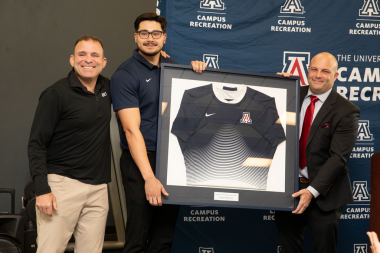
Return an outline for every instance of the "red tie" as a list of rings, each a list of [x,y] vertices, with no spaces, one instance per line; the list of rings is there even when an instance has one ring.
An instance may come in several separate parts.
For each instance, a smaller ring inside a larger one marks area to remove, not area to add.
[[[310,105],[308,106],[305,114],[301,136],[299,143],[299,166],[302,170],[306,165],[306,154],[305,156],[306,145],[310,129],[312,123],[315,105],[316,101],[318,101],[318,97],[316,96],[310,95],[311,101]]]

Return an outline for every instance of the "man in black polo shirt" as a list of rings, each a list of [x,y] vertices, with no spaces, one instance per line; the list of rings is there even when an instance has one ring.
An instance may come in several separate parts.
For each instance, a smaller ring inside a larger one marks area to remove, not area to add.
[[[134,23],[135,29],[135,39],[138,49],[133,52],[133,56],[121,64],[111,79],[111,92],[114,110],[118,112],[122,127],[121,136],[121,143],[123,150],[120,163],[127,204],[126,242],[124,248],[124,252],[132,253],[137,252],[161,253],[170,252],[179,206],[173,205],[162,205],[161,194],[168,195],[161,183],[155,177],[153,170],[155,166],[155,159],[159,102],[160,63],[177,63],[173,59],[161,57],[160,53],[166,40],[166,19],[153,13],[146,13],[139,16]],[[191,63],[195,72],[202,72],[205,68],[205,62],[195,61]]]
[[[38,248],[37,253],[63,252],[73,233],[76,241],[75,248],[76,253],[102,252],[108,207],[107,183],[111,181],[110,170],[110,149],[109,124],[111,116],[110,107],[111,102],[108,79],[100,75],[106,64],[102,44],[98,38],[91,36],[85,36],[78,39],[75,44],[74,53],[69,59],[73,69],[68,75],[43,91],[40,97],[32,127],[28,147],[31,175],[36,187],[36,208],[38,236],[37,242]]]

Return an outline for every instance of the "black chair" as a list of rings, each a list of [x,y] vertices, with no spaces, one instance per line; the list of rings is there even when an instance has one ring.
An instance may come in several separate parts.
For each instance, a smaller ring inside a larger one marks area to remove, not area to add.
[[[24,233],[24,220],[22,215],[15,214],[15,189],[0,188],[0,193],[11,193],[11,213],[0,213],[0,253],[23,253]]]
[[[35,202],[36,204],[35,191],[35,187],[33,181],[27,183],[24,189],[24,195],[22,199],[22,208],[21,213],[24,218],[24,226],[25,230],[24,235],[24,253],[36,253],[37,249],[36,239],[37,239],[36,213]]]

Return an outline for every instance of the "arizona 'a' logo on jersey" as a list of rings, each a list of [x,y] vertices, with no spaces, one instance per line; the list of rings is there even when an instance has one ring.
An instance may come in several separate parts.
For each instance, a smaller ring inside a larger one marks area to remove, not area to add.
[[[359,16],[374,17],[380,17],[380,11],[378,3],[378,0],[364,0],[364,3],[362,7],[359,11]]]
[[[354,253],[368,253],[367,250],[367,244],[354,244]]]
[[[369,120],[359,120],[358,127],[357,141],[373,141],[373,134],[370,133],[369,124]]]
[[[204,0],[200,2],[200,8],[205,9],[222,10],[226,9],[225,8],[225,4],[220,0]]]
[[[282,7],[281,5],[281,9],[280,13],[295,14],[303,14],[304,12],[304,8],[301,4],[300,0],[286,0],[285,4]]]
[[[214,253],[214,252],[213,248],[206,248],[200,247],[199,249],[199,253]]]
[[[370,201],[370,196],[368,192],[367,185],[367,181],[354,181],[353,184],[353,195],[354,201]]]
[[[310,64],[310,52],[298,52],[284,51],[283,66],[284,66],[282,72],[285,72],[293,74],[293,76],[299,76],[301,81],[301,85],[308,85],[307,79],[307,75],[306,71],[308,68]]]
[[[203,56],[203,60],[206,64],[206,67],[214,68],[219,69],[218,60],[218,55],[208,54],[204,54]]]
[[[240,123],[243,123],[252,124],[252,121],[250,117],[250,113],[248,112],[243,112],[243,115],[241,119],[240,118]]]

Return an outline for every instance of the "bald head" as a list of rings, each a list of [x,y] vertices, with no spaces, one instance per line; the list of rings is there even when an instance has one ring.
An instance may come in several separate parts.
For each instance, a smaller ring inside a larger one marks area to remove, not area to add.
[[[313,57],[310,63],[310,67],[308,69],[308,77],[309,87],[313,94],[318,95],[322,94],[326,92],[332,88],[335,81],[339,74],[337,71],[338,69],[338,63],[336,59],[332,54],[325,52],[320,53]]]
[[[311,62],[316,61],[323,61],[330,62],[331,65],[335,71],[335,73],[338,69],[338,62],[335,57],[331,54],[327,52],[323,52],[316,55],[312,58]]]

